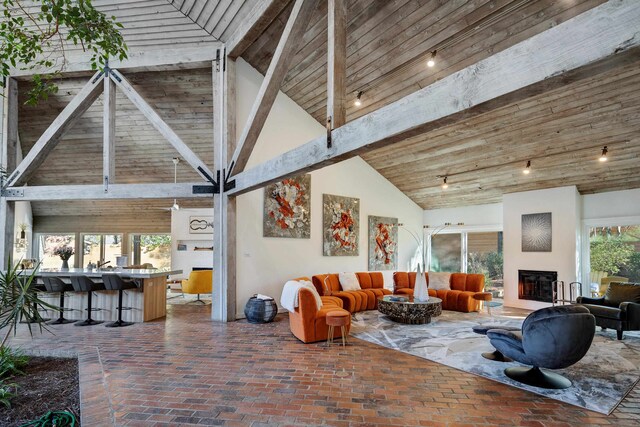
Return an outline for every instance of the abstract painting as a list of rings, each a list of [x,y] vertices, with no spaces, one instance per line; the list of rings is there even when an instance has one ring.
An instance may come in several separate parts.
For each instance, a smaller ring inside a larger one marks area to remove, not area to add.
[[[213,216],[189,216],[189,234],[213,234],[214,229],[213,224]]]
[[[323,194],[323,256],[357,256],[359,253],[359,199],[333,195]]]
[[[550,212],[546,213],[528,214],[522,214],[522,252],[552,252],[552,217]]]
[[[310,238],[311,211],[310,211],[311,177],[310,173],[299,177],[288,178],[265,187],[264,196],[263,237],[298,238]]]
[[[391,270],[397,270],[398,256],[397,252],[398,248],[398,219],[389,217],[369,216],[368,219],[368,267],[369,271]]]

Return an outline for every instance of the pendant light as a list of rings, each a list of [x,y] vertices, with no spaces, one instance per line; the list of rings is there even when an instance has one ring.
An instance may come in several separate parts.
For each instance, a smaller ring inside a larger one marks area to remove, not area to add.
[[[174,184],[178,183],[177,182],[177,166],[180,161],[179,157],[174,157],[172,160],[174,164]],[[176,211],[178,211],[180,208],[178,204],[176,199],[174,197],[174,200],[173,204],[170,209]]]

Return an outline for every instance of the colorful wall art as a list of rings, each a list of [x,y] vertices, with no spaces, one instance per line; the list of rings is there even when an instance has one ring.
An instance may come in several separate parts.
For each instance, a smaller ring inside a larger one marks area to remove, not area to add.
[[[311,213],[310,208],[311,182],[311,174],[286,179],[265,187],[264,198],[263,237],[294,238],[310,238]]]
[[[368,216],[368,271],[393,270],[397,270],[398,258],[398,219],[389,217]]]
[[[528,214],[522,214],[522,252],[552,252],[552,216],[550,212],[546,213]]]
[[[359,252],[359,199],[333,195],[323,194],[323,256],[357,256]]]

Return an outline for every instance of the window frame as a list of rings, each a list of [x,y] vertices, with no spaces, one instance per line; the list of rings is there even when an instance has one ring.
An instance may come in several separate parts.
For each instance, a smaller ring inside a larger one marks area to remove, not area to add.
[[[79,246],[81,254],[81,258],[79,261],[79,266],[81,267],[85,265],[84,242],[84,237],[88,235],[95,235],[100,236],[100,255],[99,260],[95,260],[98,262],[104,259],[105,249],[105,236],[108,235],[113,236],[117,235],[120,239],[121,251],[121,255],[126,255],[127,253],[124,247],[124,233],[114,233],[108,232],[104,233],[88,232],[80,232],[76,233],[79,237]]]

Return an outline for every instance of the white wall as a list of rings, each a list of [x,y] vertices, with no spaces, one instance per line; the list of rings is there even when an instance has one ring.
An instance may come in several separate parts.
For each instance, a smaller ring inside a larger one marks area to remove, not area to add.
[[[502,203],[488,204],[450,208],[427,210],[424,211],[423,218],[425,225],[436,226],[449,222],[455,224],[462,222],[466,226],[501,226],[503,222],[503,208]]]
[[[311,239],[264,238],[262,228],[263,206],[263,189],[257,190],[238,197],[237,203],[237,315],[241,318],[247,300],[255,293],[267,294],[279,300],[283,283],[292,278],[329,272],[367,271],[367,231],[368,215],[390,216],[396,217],[410,229],[418,231],[422,225],[422,209],[366,163],[359,157],[313,172],[311,180]],[[322,126],[289,98],[280,92],[249,162],[249,166],[264,161],[327,132]],[[360,246],[359,257],[326,257],[322,255],[322,193],[360,198]],[[237,60],[237,86],[238,96],[237,113],[239,134],[243,127],[263,77],[243,60]],[[399,230],[399,269],[405,269],[416,248],[416,244],[411,237]]]
[[[602,218],[627,217],[640,216],[640,189],[627,190],[592,194],[582,196],[582,218],[586,220]]]
[[[171,276],[172,279],[178,279],[187,278],[194,267],[213,268],[213,251],[194,251],[194,247],[211,247],[213,244],[213,234],[189,234],[189,216],[213,216],[213,208],[209,209],[182,209],[171,212],[171,230],[172,244],[171,257],[172,269],[178,269],[183,271],[182,275]],[[187,251],[177,251],[178,244],[183,244],[187,246]]]
[[[558,271],[558,279],[570,283],[577,279],[578,257],[580,246],[578,240],[580,225],[580,196],[575,186],[550,189],[509,194],[503,195],[504,243],[504,302],[506,306],[530,309],[537,309],[551,305],[550,304],[518,299],[518,270],[533,270]],[[521,218],[523,214],[552,212],[552,252],[522,252],[521,245]]]

